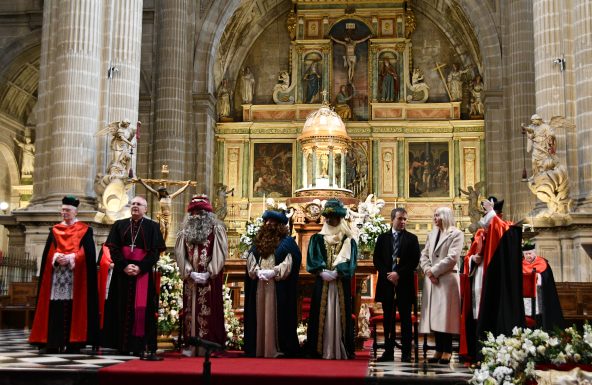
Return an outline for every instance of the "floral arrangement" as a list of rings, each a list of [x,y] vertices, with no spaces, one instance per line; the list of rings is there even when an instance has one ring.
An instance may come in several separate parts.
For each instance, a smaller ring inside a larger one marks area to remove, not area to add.
[[[372,252],[376,244],[376,241],[379,235],[389,230],[390,228],[389,224],[385,222],[385,218],[378,214],[371,214],[367,220],[363,222],[362,226],[359,231],[359,240],[360,248],[362,252]]]
[[[565,364],[592,364],[592,327],[586,323],[583,327],[583,331],[579,332],[575,327],[568,328],[555,335],[538,329],[533,330],[529,329],[514,328],[511,336],[500,335],[496,338],[489,332],[486,341],[482,342],[483,346],[482,350],[483,360],[480,367],[473,372],[473,376],[469,383],[490,385],[499,384],[507,385],[512,384],[523,384],[529,381],[536,380],[535,363],[560,365]]]
[[[256,235],[263,224],[263,220],[262,217],[258,217],[252,222],[247,222],[246,230],[245,233],[241,234],[238,248],[241,253],[248,251],[252,246]]]
[[[169,335],[178,330],[179,324],[179,313],[182,307],[183,300],[182,296],[183,288],[183,284],[176,261],[170,257],[170,253],[163,253],[160,257],[157,264],[157,271],[161,274],[160,283],[160,290],[158,318],[158,333],[165,335]]]
[[[226,335],[226,348],[234,350],[241,350],[244,343],[244,328],[241,322],[236,316],[233,308],[232,307],[231,290],[226,282],[223,286],[224,314],[224,319]]]

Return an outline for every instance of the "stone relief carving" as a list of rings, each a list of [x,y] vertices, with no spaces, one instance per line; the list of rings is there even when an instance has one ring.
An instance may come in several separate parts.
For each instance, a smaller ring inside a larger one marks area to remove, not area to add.
[[[555,133],[557,129],[567,130],[575,127],[562,116],[554,116],[547,124],[539,115],[533,114],[529,125],[521,124],[522,131],[527,137],[527,152],[531,153],[532,167],[532,175],[528,180],[528,185],[531,191],[543,202],[547,203],[547,210],[537,213],[537,217],[549,217],[555,215],[564,215],[569,213],[572,202],[569,196],[569,179],[566,167],[560,163],[557,153],[557,142]]]

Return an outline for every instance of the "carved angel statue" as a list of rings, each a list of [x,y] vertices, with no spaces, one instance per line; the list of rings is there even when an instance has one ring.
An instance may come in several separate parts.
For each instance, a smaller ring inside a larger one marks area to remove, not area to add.
[[[475,232],[478,228],[478,223],[481,218],[482,214],[480,204],[481,200],[479,198],[481,190],[485,185],[485,182],[481,181],[472,186],[467,186],[467,191],[466,191],[459,187],[459,193],[465,194],[468,201],[468,212],[471,222],[469,228],[471,232]]]
[[[142,123],[138,121],[137,126],[133,128],[129,119],[123,119],[123,120],[111,122],[109,125],[98,131],[94,136],[112,135],[110,146],[112,153],[112,162],[123,166],[128,172],[130,164],[129,160],[131,160],[132,148],[135,147],[133,140],[136,135],[137,129]]]
[[[539,115],[535,114],[531,116],[531,125],[521,124],[522,131],[527,137],[527,152],[531,152],[532,168],[532,175],[528,180],[531,191],[542,201],[547,203],[548,211],[541,215],[564,214],[569,212],[572,203],[569,197],[569,181],[566,167],[561,165],[557,152],[557,141],[555,133],[558,129],[565,131],[573,129],[574,125],[562,116],[554,116],[547,124]]]

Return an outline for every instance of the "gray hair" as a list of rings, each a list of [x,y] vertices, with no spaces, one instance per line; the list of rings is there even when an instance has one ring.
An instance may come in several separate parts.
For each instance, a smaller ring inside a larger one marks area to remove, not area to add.
[[[179,232],[178,235],[183,236],[188,243],[193,245],[205,243],[213,228],[216,222],[216,215],[210,212],[204,211],[203,214],[195,215],[188,215],[185,219]]]
[[[448,207],[443,206],[436,209],[435,212],[438,214],[442,221],[442,226],[444,231],[446,231],[451,227],[455,225],[455,220],[454,215],[451,209]]]

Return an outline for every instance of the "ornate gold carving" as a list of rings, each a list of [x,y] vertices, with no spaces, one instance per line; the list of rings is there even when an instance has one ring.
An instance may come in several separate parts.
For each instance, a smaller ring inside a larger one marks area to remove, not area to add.
[[[416,19],[415,15],[412,9],[409,8],[406,13],[405,26],[405,38],[409,39],[411,35],[415,30],[417,26]]]
[[[294,40],[296,36],[297,18],[295,13],[292,9],[289,13],[288,17],[286,22],[287,26],[291,40]]]
[[[405,51],[406,47],[406,43],[397,43],[395,47],[395,49],[396,51],[401,53]]]
[[[375,133],[402,133],[404,132],[404,128],[400,127],[373,127],[372,131]]]

